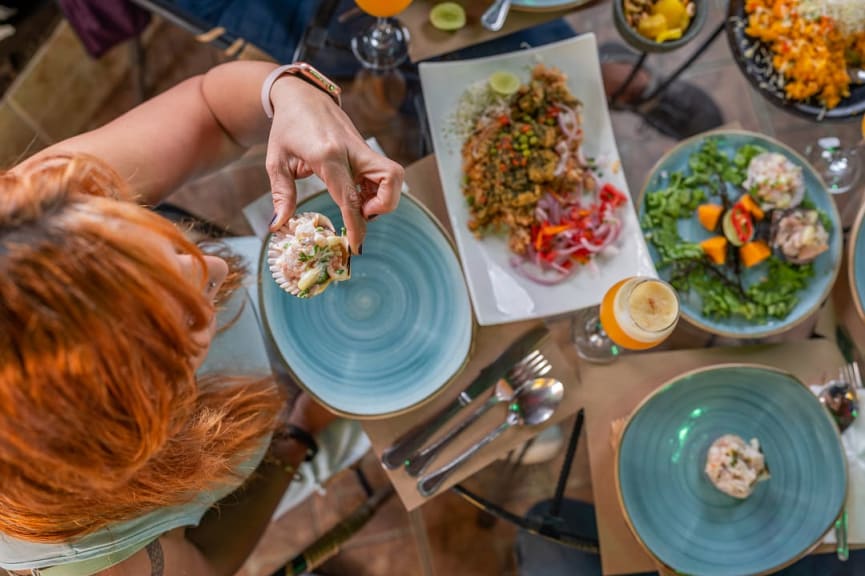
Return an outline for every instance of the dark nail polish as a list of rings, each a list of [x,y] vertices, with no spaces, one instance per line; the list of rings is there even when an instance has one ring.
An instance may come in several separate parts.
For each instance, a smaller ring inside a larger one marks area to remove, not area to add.
[[[275,212],[274,213],[270,222],[271,227],[276,220],[277,216],[277,215]]]
[[[374,220],[380,215],[377,214],[376,214],[369,216],[367,219],[368,222],[372,222]]]
[[[363,255],[362,254],[363,249],[362,244],[358,246],[357,254],[359,255]]]

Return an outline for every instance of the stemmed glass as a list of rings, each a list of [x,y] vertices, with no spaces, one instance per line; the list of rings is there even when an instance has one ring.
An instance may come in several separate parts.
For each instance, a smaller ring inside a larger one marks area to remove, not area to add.
[[[821,137],[806,148],[807,159],[820,175],[826,185],[829,192],[833,194],[842,194],[848,192],[858,181],[861,169],[856,142],[842,142],[841,138],[834,136]]]
[[[409,31],[398,20],[392,17],[402,12],[413,0],[356,0],[358,7],[372,16],[376,17],[376,21],[359,35],[354,37],[351,42],[352,50],[356,57],[365,67],[375,70],[388,70],[399,66],[408,56],[408,43],[410,39]]]
[[[621,281],[612,286],[605,294],[601,305],[585,309],[574,316],[571,323],[572,339],[580,357],[590,362],[607,363],[616,359],[624,349],[635,350],[645,350],[659,345],[670,335],[677,324],[679,316],[679,303],[675,290],[666,282],[653,278],[635,276]]]
[[[845,132],[844,136],[828,136],[820,138],[805,148],[805,157],[818,173],[825,184],[828,192],[833,196],[841,216],[842,224],[845,229],[851,225],[857,211],[861,194],[861,186],[863,170],[863,164],[860,157],[865,150],[865,115],[862,119],[861,135],[853,136]]]

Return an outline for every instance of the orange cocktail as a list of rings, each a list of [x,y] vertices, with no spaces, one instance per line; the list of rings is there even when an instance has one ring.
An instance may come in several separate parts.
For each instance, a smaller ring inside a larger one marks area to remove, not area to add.
[[[665,340],[676,326],[679,315],[679,305],[677,296],[673,288],[665,282],[653,278],[633,277],[618,282],[607,291],[600,306],[600,322],[604,330],[611,340],[623,348],[634,350],[643,350],[656,346]]]
[[[408,7],[412,0],[355,0],[359,8],[370,15],[378,17],[391,17],[398,14]]]

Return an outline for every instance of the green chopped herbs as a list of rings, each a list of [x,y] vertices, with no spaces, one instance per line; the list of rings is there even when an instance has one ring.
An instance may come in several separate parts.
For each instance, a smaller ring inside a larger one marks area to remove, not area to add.
[[[732,206],[744,191],[740,188],[746,178],[747,168],[752,158],[765,151],[758,146],[746,145],[738,149],[732,159],[718,148],[719,139],[708,139],[689,159],[687,173],[677,172],[670,174],[667,186],[647,193],[644,204],[645,208],[641,223],[646,238],[655,248],[659,256],[657,267],[668,271],[671,284],[682,294],[692,291],[699,296],[704,317],[716,319],[738,316],[756,322],[786,317],[798,302],[798,292],[809,284],[814,275],[813,265],[795,265],[772,255],[764,265],[765,277],[747,286],[743,284],[736,248],[730,246],[732,264],[715,265],[708,258],[699,244],[685,241],[678,232],[678,220],[693,218],[697,207],[710,199],[719,200],[726,207]],[[825,228],[831,232],[831,219],[819,210]],[[802,207],[815,209],[813,203],[803,203]]]

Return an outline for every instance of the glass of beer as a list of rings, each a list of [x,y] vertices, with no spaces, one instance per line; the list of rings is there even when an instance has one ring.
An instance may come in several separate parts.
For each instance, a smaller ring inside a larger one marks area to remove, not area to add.
[[[579,355],[588,361],[601,363],[613,361],[623,350],[645,350],[661,344],[674,330],[679,318],[679,302],[676,292],[669,284],[656,278],[640,277],[631,277],[618,282],[606,292],[601,305],[585,310],[572,319],[572,336]]]
[[[388,70],[399,66],[408,56],[408,44],[410,37],[409,31],[394,17],[408,7],[412,0],[355,0],[358,7],[369,15],[376,17],[375,22],[360,34],[352,39],[351,44],[353,53],[365,67],[375,70]]]

